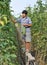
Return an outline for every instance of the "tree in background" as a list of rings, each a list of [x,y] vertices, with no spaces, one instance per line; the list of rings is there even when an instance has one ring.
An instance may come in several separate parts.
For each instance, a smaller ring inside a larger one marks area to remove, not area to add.
[[[32,33],[32,45],[31,49],[33,46],[33,52],[35,50],[36,51],[35,56],[36,58],[39,63],[39,65],[46,65],[44,64],[45,56],[47,56],[47,52],[46,54],[47,50],[47,12],[46,3],[44,3],[46,4],[42,3],[42,0],[38,0],[35,6],[33,7],[35,8],[31,8],[30,6],[26,8],[28,12],[28,16],[31,18],[33,26],[32,24],[31,33],[32,31],[31,35]]]

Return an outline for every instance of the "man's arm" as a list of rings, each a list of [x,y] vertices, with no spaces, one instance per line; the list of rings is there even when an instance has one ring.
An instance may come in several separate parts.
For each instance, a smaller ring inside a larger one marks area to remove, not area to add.
[[[23,24],[23,26],[27,26],[31,27],[33,25],[31,24]]]
[[[21,18],[16,19],[16,20],[12,17],[11,16],[11,21],[15,23],[21,23]]]
[[[29,17],[27,22],[29,22],[27,24],[23,24],[23,26],[27,26],[31,27],[32,26],[32,22],[30,18]]]

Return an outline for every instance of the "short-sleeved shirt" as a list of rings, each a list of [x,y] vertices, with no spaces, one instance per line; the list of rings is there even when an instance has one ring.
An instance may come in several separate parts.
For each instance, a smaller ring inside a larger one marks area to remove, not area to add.
[[[32,40],[31,36],[31,32],[30,27],[27,27],[26,25],[25,29],[26,33],[25,31],[25,36],[22,32],[23,32],[23,28],[24,28],[23,24],[32,24],[32,22],[29,17],[24,17],[26,18],[19,18],[17,21],[21,24],[21,33],[22,39],[23,39],[27,42],[31,42],[31,38]]]
[[[18,21],[19,22],[21,23],[21,33],[22,31],[23,24],[32,24],[32,22],[30,18],[28,17],[24,17],[26,18],[19,18]],[[30,32],[31,30],[29,29],[31,28],[26,26],[26,28],[25,26],[26,32]]]

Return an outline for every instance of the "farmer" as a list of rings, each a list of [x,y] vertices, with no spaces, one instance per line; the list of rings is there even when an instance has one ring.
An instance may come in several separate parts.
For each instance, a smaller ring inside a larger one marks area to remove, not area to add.
[[[23,10],[22,13],[21,17],[16,21],[19,22],[21,25],[21,30],[20,28],[22,39],[24,40],[25,44],[26,54],[29,58],[30,59],[34,59],[34,57],[31,57],[33,56],[29,53],[31,49],[31,30],[30,29],[32,25],[32,22],[28,16],[27,17],[28,12],[25,10]]]
[[[25,10],[23,10],[22,13],[20,20],[19,18],[18,21],[19,22],[21,23],[21,29],[22,39],[23,39],[25,43],[26,51],[28,51],[29,52],[31,48],[31,30],[30,29],[32,25],[32,22],[28,16],[27,17],[28,12]]]

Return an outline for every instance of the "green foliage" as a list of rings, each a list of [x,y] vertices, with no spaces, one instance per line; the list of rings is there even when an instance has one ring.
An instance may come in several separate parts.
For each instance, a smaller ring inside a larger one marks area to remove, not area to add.
[[[28,16],[31,18],[32,22],[31,32],[32,36],[32,42],[33,46],[37,53],[37,54],[41,54],[42,55],[43,54],[42,58],[43,56],[43,60],[44,58],[47,54],[46,51],[47,53],[47,9],[45,5],[43,4],[41,0],[38,0],[37,2],[37,6],[36,4],[33,9],[31,7],[27,7],[28,12],[29,12]],[[40,57],[41,57],[41,56],[40,55]]]
[[[9,5],[11,0],[0,0],[0,16],[4,15],[8,15],[7,16],[8,19],[11,14],[10,6]]]
[[[10,22],[5,25],[6,26],[0,27],[0,65],[3,65],[1,64],[6,65],[4,64],[9,65],[7,64],[12,65],[18,64],[17,63],[17,53],[18,51],[17,46],[18,42],[17,41],[17,37],[16,39],[17,35],[16,30],[13,23]]]
[[[11,0],[0,0],[0,65],[19,65],[18,60],[17,62],[18,49],[17,45],[18,46],[17,34],[15,26],[11,21],[10,17],[11,13],[10,6],[9,5]]]
[[[17,46],[18,46],[17,34],[16,29],[14,25],[11,21],[10,18],[11,12],[9,4],[10,4],[11,0],[0,0],[0,65],[19,65],[18,61],[17,63],[18,48]],[[36,58],[38,55],[39,54],[40,54],[40,58],[42,56],[41,60],[42,58],[44,61],[45,56],[47,56],[47,52],[46,54],[47,50],[47,0],[45,4],[43,4],[41,0],[38,0],[37,3],[38,4],[33,7],[35,8],[28,7],[26,8],[28,11],[29,12],[28,15],[31,19],[32,21],[31,33],[32,35],[32,43],[34,50],[36,50],[37,54]]]

